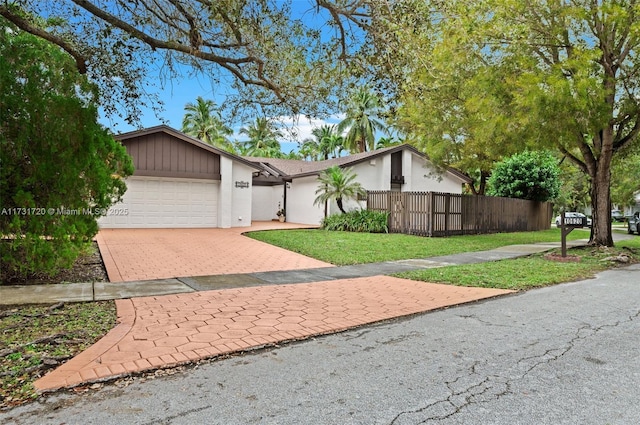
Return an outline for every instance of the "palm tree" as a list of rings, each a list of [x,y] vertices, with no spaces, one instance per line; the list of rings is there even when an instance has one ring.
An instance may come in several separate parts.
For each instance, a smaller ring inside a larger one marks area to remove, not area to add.
[[[343,214],[347,212],[343,209],[343,199],[356,199],[360,195],[366,195],[366,190],[362,187],[360,183],[354,181],[357,176],[354,174],[352,169],[343,169],[337,166],[334,166],[327,169],[320,174],[318,178],[320,184],[315,193],[317,196],[313,205],[321,205],[330,200],[335,199],[338,207]]]
[[[312,133],[316,138],[319,152],[323,159],[325,160],[329,159],[329,155],[333,154],[333,158],[337,157],[342,149],[342,145],[344,140],[338,133],[336,126],[332,125],[325,125],[312,129]]]
[[[337,132],[337,127],[335,133],[331,135],[327,141],[328,145],[329,151],[332,155],[332,158],[338,158],[345,149],[344,144],[344,137],[340,136]]]
[[[330,156],[334,158],[338,157],[343,148],[343,139],[337,132],[336,126],[328,125],[325,124],[319,127],[314,127],[311,133],[315,138],[308,138],[303,141],[299,149],[302,156],[312,161],[327,160]]]
[[[284,152],[282,156],[283,159],[302,160],[304,159],[304,157],[300,152],[296,152],[293,150],[291,150],[288,154],[284,154]]]
[[[280,142],[276,139],[283,136],[281,132],[276,128],[272,121],[266,118],[258,117],[254,123],[248,127],[244,127],[240,129],[240,134],[246,134],[250,139],[244,143],[245,151],[248,156],[277,157],[282,157]]]
[[[196,103],[187,103],[184,108],[186,112],[183,119],[182,128],[183,132],[213,146],[229,151],[233,151],[233,146],[227,137],[233,134],[233,130],[224,124],[217,105],[211,100],[206,100],[200,96],[196,98]]]
[[[299,152],[301,156],[304,160],[314,161],[318,161],[320,158],[320,151],[318,143],[316,140],[309,138],[303,141],[299,146]]]
[[[345,117],[337,126],[337,130],[341,133],[348,129],[344,142],[345,147],[349,149],[352,153],[357,152],[365,152],[368,150],[374,150],[375,146],[375,132],[378,130],[385,131],[387,127],[379,120],[382,113],[381,99],[367,88],[359,88],[348,101],[346,106]]]
[[[398,145],[402,143],[403,143],[401,139],[398,139],[394,137],[381,137],[376,143],[375,148],[376,150],[394,146]]]

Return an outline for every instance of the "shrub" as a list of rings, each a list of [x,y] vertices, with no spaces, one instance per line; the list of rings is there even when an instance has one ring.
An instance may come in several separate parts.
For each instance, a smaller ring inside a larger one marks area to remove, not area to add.
[[[557,197],[560,189],[560,170],[556,159],[551,153],[544,151],[538,152],[526,151],[510,157],[496,164],[488,183],[490,184],[489,195],[544,202]]]
[[[388,213],[363,209],[350,211],[344,214],[337,214],[331,215],[323,219],[320,227],[325,230],[376,233],[388,233]]]
[[[98,231],[97,218],[124,194],[126,188],[123,178],[133,173],[133,165],[124,148],[97,121],[97,91],[87,78],[76,71],[73,58],[69,55],[45,41],[15,29],[8,30],[0,19],[0,95],[0,234],[3,239],[0,243],[1,278],[24,277],[43,274],[51,275],[71,265],[81,251]]]

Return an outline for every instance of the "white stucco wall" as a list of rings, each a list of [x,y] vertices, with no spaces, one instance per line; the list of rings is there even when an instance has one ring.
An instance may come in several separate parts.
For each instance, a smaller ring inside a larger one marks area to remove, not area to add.
[[[315,192],[318,187],[317,176],[309,176],[295,179],[288,184],[287,193],[287,197],[286,218],[287,222],[318,225],[324,216],[324,206],[315,206],[314,203],[316,196]]]
[[[227,228],[231,227],[231,216],[233,211],[231,207],[232,203],[233,167],[233,161],[226,157],[220,155],[220,166],[221,182],[220,182],[218,198],[217,227],[223,228]]]
[[[456,193],[462,193],[462,181],[448,173],[438,174],[436,169],[424,158],[405,149],[402,160],[402,174],[406,182],[401,187],[401,191],[430,191]],[[367,190],[391,190],[391,155],[389,154],[356,165],[352,167],[357,176],[357,180]]]
[[[355,165],[351,167],[357,176],[357,181],[367,190],[390,190],[391,168],[391,159],[390,155],[385,155],[385,156],[366,161]]]
[[[406,151],[404,152],[410,154],[411,174],[409,180],[405,174],[405,181],[409,183],[402,186],[402,191],[433,192],[438,192],[462,194],[462,181],[449,173],[445,172],[441,174],[427,161],[423,158]],[[405,162],[403,157],[403,169]]]
[[[231,202],[230,227],[246,227],[251,225],[252,217],[252,175],[253,169],[239,162],[233,162],[232,166],[231,197]],[[235,182],[249,182],[249,188],[243,188],[235,187]]]
[[[284,207],[284,192],[283,185],[278,185],[274,186],[253,186],[252,203],[252,221],[270,221],[278,218],[276,214],[279,204]]]
[[[235,227],[245,227],[251,225],[252,185],[252,168],[221,155],[220,160],[220,168],[221,176],[220,189],[218,201],[218,227],[224,228]],[[242,182],[249,182],[249,188],[244,188],[235,187],[235,182]]]

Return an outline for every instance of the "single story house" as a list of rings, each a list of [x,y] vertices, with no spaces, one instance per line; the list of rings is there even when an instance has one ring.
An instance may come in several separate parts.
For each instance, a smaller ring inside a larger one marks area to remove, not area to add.
[[[193,228],[216,227],[224,228],[250,226],[252,221],[268,221],[274,219],[279,208],[285,209],[287,222],[318,225],[325,214],[325,205],[314,205],[319,175],[323,170],[336,165],[343,168],[352,168],[362,186],[367,190],[426,191],[461,193],[463,183],[470,182],[467,176],[452,168],[439,172],[424,154],[408,144],[322,161],[306,161],[269,158],[241,157],[216,148],[165,125],[161,125],[116,136],[133,158],[135,171],[127,180],[128,189],[121,202],[111,208],[107,216],[99,219],[100,228]],[[345,202],[345,208],[366,207],[366,200]],[[327,205],[327,214],[340,212],[333,201]]]

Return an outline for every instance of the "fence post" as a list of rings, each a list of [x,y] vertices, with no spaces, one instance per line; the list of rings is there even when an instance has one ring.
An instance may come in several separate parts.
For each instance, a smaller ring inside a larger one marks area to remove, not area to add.
[[[465,198],[463,194],[460,199],[460,226],[462,234],[463,235],[467,234],[466,233],[465,228],[465,216],[466,218],[465,211],[466,206],[465,203]]]
[[[450,211],[450,195],[447,193],[444,200],[445,204],[445,226],[444,224],[445,231],[445,235],[449,237]]]
[[[434,192],[429,192],[430,194],[431,209],[430,220],[430,236],[433,236],[435,225],[435,196]]]
[[[400,198],[401,200],[401,207],[402,233],[405,234],[407,233],[409,229],[408,218],[408,199],[407,192],[401,192]]]

